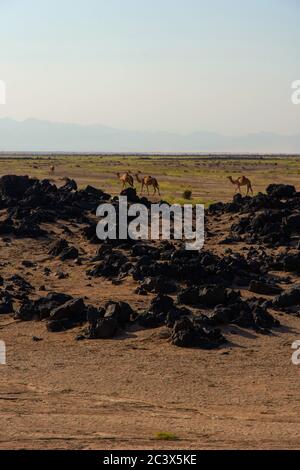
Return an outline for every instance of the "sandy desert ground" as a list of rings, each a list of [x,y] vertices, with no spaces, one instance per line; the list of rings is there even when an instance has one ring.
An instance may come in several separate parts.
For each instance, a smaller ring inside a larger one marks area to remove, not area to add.
[[[281,321],[281,327],[266,335],[232,325],[224,327],[228,343],[215,350],[177,348],[168,341],[169,332],[166,327],[144,330],[133,326],[113,339],[86,341],[74,340],[81,327],[58,333],[47,332],[44,321],[19,322],[8,315],[0,315],[0,339],[5,341],[7,349],[7,365],[0,365],[0,449],[279,449],[300,449],[300,367],[291,363],[292,343],[300,338],[300,319],[295,316],[278,312],[273,315]],[[142,160],[137,162],[116,160],[99,161],[91,158],[84,164],[84,158],[59,157],[53,178],[59,185],[63,176],[73,177],[81,185],[92,184],[111,193],[118,193],[118,185],[113,172],[128,167],[155,174],[160,179],[163,199],[180,200],[182,189],[192,187],[194,200],[206,202],[232,199],[232,188],[225,178],[227,174],[246,174],[253,179],[255,191],[264,189],[271,182],[293,183],[299,189],[300,162],[295,160],[232,162],[186,161],[172,162]],[[137,283],[130,278],[117,285],[101,278],[88,279],[80,266],[71,261],[62,262],[47,256],[49,242],[45,240],[18,239],[0,237],[2,278],[19,273],[38,289],[45,284],[46,289],[84,297],[88,303],[101,306],[108,299],[128,301],[134,309],[141,310],[149,304],[152,294],[145,297],[134,293]],[[40,177],[47,177],[50,160],[4,160],[0,161],[0,174],[27,174]],[[218,244],[230,222],[226,214],[214,221],[213,228],[216,236],[205,243],[207,248],[221,255],[229,247]],[[96,248],[85,242],[76,226],[72,225],[72,241],[79,246],[82,258],[87,261]],[[175,438],[167,441],[157,439],[158,432],[171,433]],[[29,259],[36,265],[35,269],[26,268],[21,262]],[[60,280],[55,273],[62,269],[69,277]],[[245,245],[239,243],[233,248],[240,252]],[[44,268],[51,268],[51,274],[46,276]],[[249,293],[245,290],[241,293],[246,299]],[[60,233],[62,225],[53,229]]]

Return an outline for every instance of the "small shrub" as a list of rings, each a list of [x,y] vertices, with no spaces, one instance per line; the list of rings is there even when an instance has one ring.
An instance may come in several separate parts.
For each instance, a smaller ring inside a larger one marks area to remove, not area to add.
[[[178,438],[175,434],[168,432],[159,432],[155,434],[155,439],[160,440],[178,440]]]
[[[192,196],[192,191],[190,190],[185,190],[183,193],[182,197],[187,200],[190,200]]]

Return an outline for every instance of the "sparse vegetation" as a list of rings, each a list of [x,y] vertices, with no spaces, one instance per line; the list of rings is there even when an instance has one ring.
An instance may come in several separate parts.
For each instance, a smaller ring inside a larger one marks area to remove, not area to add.
[[[123,173],[129,170],[134,174],[139,169],[143,175],[151,175],[159,180],[161,198],[170,203],[186,203],[185,191],[191,191],[193,204],[203,203],[207,207],[213,202],[231,200],[233,193],[232,186],[225,177],[231,175],[235,178],[245,174],[250,178],[253,184],[254,194],[265,189],[269,183],[278,182],[284,182],[298,186],[300,170],[300,158],[294,157],[251,158],[243,159],[233,158],[215,159],[202,156],[197,157],[187,156],[130,156],[74,155],[28,156],[22,158],[15,156],[4,156],[0,156],[0,174],[27,174],[32,177],[43,178],[49,178],[49,168],[50,164],[55,164],[55,174],[53,179],[59,184],[65,176],[75,179],[79,188],[84,188],[88,183],[104,190],[113,195],[119,194],[120,184],[116,177],[117,172]],[[153,201],[160,201],[159,195],[153,196],[153,191],[150,187],[150,196]],[[134,181],[136,189],[140,193],[140,184]]]
[[[165,440],[172,441],[180,439],[173,433],[169,432],[157,432],[155,435],[155,439],[158,440]]]
[[[192,196],[192,191],[190,190],[185,190],[183,193],[182,197],[184,198],[182,199],[191,200]]]

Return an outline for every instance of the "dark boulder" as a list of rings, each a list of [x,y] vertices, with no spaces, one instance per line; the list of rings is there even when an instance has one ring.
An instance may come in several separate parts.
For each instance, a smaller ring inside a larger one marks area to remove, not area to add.
[[[258,305],[254,308],[253,313],[253,317],[254,323],[253,327],[254,329],[262,332],[271,330],[272,328],[280,326],[280,322],[276,319],[264,308]]]
[[[215,325],[228,324],[233,320],[234,316],[231,306],[217,305],[212,312],[207,313],[201,317],[203,322],[209,324],[213,326]]]
[[[13,313],[13,304],[12,299],[10,295],[3,295],[2,297],[1,295],[0,306],[0,314],[6,314]]]
[[[175,306],[167,313],[165,321],[166,326],[170,328],[174,326],[175,322],[179,320],[183,317],[192,317],[192,312],[188,309],[185,307],[179,307]]]
[[[26,321],[30,321],[34,319],[37,312],[36,313],[34,302],[30,301],[28,299],[24,301],[23,301],[17,310],[14,318],[18,320]],[[35,318],[38,319],[40,318]]]
[[[276,308],[284,309],[290,307],[297,305],[300,305],[300,287],[294,287],[282,293],[274,299],[273,306]]]
[[[2,196],[19,199],[23,197],[28,188],[32,186],[36,181],[26,176],[9,175],[5,175],[0,178],[0,193]]]
[[[4,220],[0,221],[0,235],[3,235],[14,234],[14,226],[13,222],[11,218],[7,218]]]
[[[33,306],[33,310],[37,318],[41,320],[49,317],[51,312],[56,308],[62,305],[71,300],[73,300],[71,296],[63,293],[49,292],[45,297],[41,297],[35,301],[34,300]]]
[[[144,328],[156,328],[161,326],[166,323],[167,314],[163,312],[158,314],[153,312],[150,310],[142,313],[138,315],[137,320],[138,324]]]
[[[164,295],[159,295],[154,297],[151,302],[148,310],[138,315],[137,321],[141,327],[148,328],[154,328],[158,327],[162,325],[166,322],[168,313],[172,311],[174,307],[174,302],[172,298],[168,296]]]
[[[280,270],[288,272],[300,272],[300,252],[295,252],[291,253],[285,253],[280,255],[275,259],[274,266],[277,270]]]
[[[179,291],[177,295],[177,300],[179,304],[193,305],[197,305],[199,302],[199,287],[195,286],[197,287],[194,287],[184,288]]]
[[[290,232],[295,232],[299,233],[300,227],[300,215],[299,211],[288,216],[286,220],[287,226]]]
[[[173,281],[169,280],[163,276],[158,276],[156,277],[149,277],[145,278],[140,287],[145,291],[154,293],[169,294],[176,292],[177,288],[176,284]]]
[[[51,312],[60,306],[73,299],[71,296],[66,294],[54,292],[49,292],[46,297],[41,297],[35,300],[31,300],[25,299],[21,304],[19,308],[16,313],[15,318],[25,321],[36,319],[37,320],[41,320],[49,317]]]
[[[47,237],[47,232],[39,227],[39,225],[35,223],[31,223],[25,219],[25,220],[20,221],[20,223],[15,225],[14,229],[14,233],[17,237],[24,238],[34,238]]]
[[[121,301],[115,302],[117,301],[108,301],[104,307],[105,311],[104,318],[107,318],[114,317],[119,325],[123,327],[128,323],[131,321],[131,317],[132,317],[134,313],[131,307],[128,303]]]
[[[120,194],[120,196],[126,196],[129,203],[130,202],[135,203],[139,203],[140,201],[140,199],[137,194],[135,188],[129,187],[130,188],[123,189]]]
[[[50,247],[48,254],[55,257],[61,255],[61,253],[69,248],[69,245],[66,239],[61,238],[53,243]]]
[[[70,300],[59,306],[53,309],[50,313],[50,318],[53,320],[69,319],[75,322],[78,322],[86,320],[86,308],[84,302],[82,298],[76,298]]]
[[[280,287],[260,281],[252,280],[250,283],[249,287],[249,291],[262,295],[276,295],[280,294],[282,290]]]
[[[213,349],[218,347],[226,342],[226,340],[219,330],[200,326],[195,322],[186,317],[185,317],[176,322],[175,322],[171,336],[171,342],[176,346],[189,348],[190,347],[194,347],[206,349]]]
[[[89,326],[86,331],[86,337],[89,339],[108,339],[113,337],[116,333],[118,329],[118,321],[114,316],[110,316],[105,318],[99,318],[94,324]]]
[[[120,253],[114,251],[113,253],[105,255],[102,261],[97,264],[91,269],[87,271],[87,275],[98,277],[104,276],[102,277],[112,278],[120,276],[124,276],[127,275],[132,266],[126,257]]]
[[[199,294],[199,304],[208,307],[214,307],[220,304],[228,304],[233,302],[240,298],[240,293],[220,286],[211,286],[200,289]]]
[[[150,309],[153,313],[158,314],[163,313],[167,313],[173,308],[174,302],[172,298],[168,296],[159,294],[155,297],[152,300],[150,304]]]
[[[78,258],[79,254],[77,247],[71,246],[70,247],[66,248],[62,251],[60,255],[60,259],[63,261],[71,259],[74,259]]]
[[[75,180],[67,178],[65,184],[61,187],[60,188],[61,191],[67,191],[65,192],[76,191],[77,189],[77,185],[75,181]]]
[[[282,199],[288,198],[287,199],[292,197],[296,194],[296,190],[294,186],[290,185],[282,184],[271,184],[267,187],[266,191],[269,196],[273,198],[277,198]]]

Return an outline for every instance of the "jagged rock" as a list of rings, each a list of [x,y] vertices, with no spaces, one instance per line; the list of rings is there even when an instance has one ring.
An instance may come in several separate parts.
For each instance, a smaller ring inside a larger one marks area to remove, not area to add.
[[[183,317],[192,317],[192,312],[188,309],[185,307],[175,307],[175,306],[167,313],[165,321],[166,326],[170,328],[174,326],[175,322],[179,320]]]
[[[39,227],[39,225],[35,223],[30,223],[29,221],[23,220],[21,222],[14,227],[14,231],[13,232],[17,237],[24,238],[32,238],[47,237],[47,232]]]
[[[48,252],[49,255],[56,257],[60,255],[65,250],[69,248],[69,245],[66,239],[61,238],[53,243],[50,248]]]
[[[97,264],[91,269],[87,271],[87,274],[91,276],[99,277],[101,276],[111,278],[120,275],[126,275],[130,269],[132,265],[131,264],[124,255],[115,252],[111,254],[105,255],[103,260]]]
[[[224,288],[221,286],[211,286],[200,289],[199,294],[199,304],[208,307],[214,307],[220,304],[226,304],[231,303],[235,301],[240,298],[240,293],[235,291]]]
[[[218,329],[212,329],[200,326],[186,317],[185,317],[178,321],[175,322],[171,336],[171,341],[175,346],[184,347],[196,347],[206,349],[211,349],[216,348],[225,343],[226,341],[224,337]]]
[[[31,268],[35,266],[35,263],[29,260],[23,260],[21,263],[24,267],[29,268]]]
[[[27,299],[23,301],[16,313],[15,318],[25,321],[36,319],[41,320],[49,317],[51,311],[60,306],[64,304],[73,298],[69,295],[55,292],[49,292],[46,297],[41,297],[34,301],[30,301]]]
[[[77,299],[72,299],[53,309],[50,313],[50,318],[53,320],[69,319],[75,322],[79,322],[85,320],[86,318],[85,304],[82,298],[75,298]]]
[[[199,287],[190,287],[185,289],[181,289],[177,295],[177,299],[178,303],[182,304],[191,305],[197,305],[199,302]]]
[[[0,308],[0,314],[8,314],[13,312],[13,304],[12,299],[10,295],[3,295],[2,297],[1,295]]]
[[[57,277],[59,279],[65,279],[69,277],[69,274],[62,271],[58,271],[55,273],[55,277]]]
[[[154,297],[151,302],[148,310],[137,316],[137,320],[139,324],[145,328],[155,328],[162,325],[166,322],[168,313],[172,311],[174,307],[174,302],[172,298],[168,296],[164,295],[159,295]]]
[[[300,215],[299,211],[288,216],[286,220],[287,225],[288,229],[292,232],[298,232],[299,234],[300,226]]]
[[[300,253],[298,252],[296,253],[292,253],[280,255],[275,262],[275,267],[276,267],[280,270],[282,270],[288,272],[300,272]]]
[[[280,326],[280,322],[276,319],[265,309],[260,306],[256,306],[253,311],[254,326],[252,327],[256,330],[261,331],[263,330],[266,331],[270,330],[275,327],[279,327]]]
[[[123,189],[120,194],[122,196],[126,196],[128,201],[134,203],[138,203],[140,202],[140,198],[137,196],[136,189],[134,188],[128,187],[130,188]]]
[[[300,305],[300,287],[294,287],[282,293],[278,296],[275,298],[273,303],[274,307],[283,308],[291,307],[296,305]]]
[[[71,259],[75,259],[78,258],[79,254],[78,249],[73,246],[66,248],[62,251],[60,255],[60,259],[63,261]]]
[[[280,322],[276,319],[268,312],[266,307],[260,299],[240,300],[227,306],[221,305],[216,306],[214,311],[201,316],[202,324],[207,324],[211,326],[231,324],[234,324],[244,328],[251,328],[258,332],[265,333],[272,329],[272,328],[280,326]]]
[[[75,180],[67,178],[65,183],[60,189],[60,190],[65,191],[76,191],[77,189],[77,185],[75,181]]]
[[[294,196],[296,192],[296,191],[295,187],[291,185],[279,184],[271,184],[267,187],[266,191],[269,196],[275,198],[290,198]]]
[[[112,301],[108,301],[105,306],[105,311],[104,318],[107,318],[114,317],[119,325],[121,326],[125,326],[125,324],[130,322],[133,311],[131,307],[128,303],[120,301],[118,302]]]
[[[109,316],[111,317],[101,318],[91,327],[89,329],[87,336],[90,339],[105,339],[112,338],[116,333],[118,329],[118,323],[117,319],[113,316]]]
[[[165,294],[170,294],[176,292],[177,288],[176,284],[162,276],[159,276],[155,277],[149,277],[145,278],[140,287],[145,291],[149,292]]]
[[[280,287],[269,284],[264,282],[252,280],[250,283],[249,287],[249,291],[262,295],[276,295],[280,294],[282,290]]]
[[[35,180],[31,179],[27,176],[5,175],[0,178],[0,193],[2,196],[14,198],[18,199],[22,198],[27,189],[35,183]]]
[[[155,297],[152,300],[150,304],[150,309],[153,313],[158,314],[163,313],[167,313],[173,308],[174,302],[172,298],[168,296],[159,294]]]

